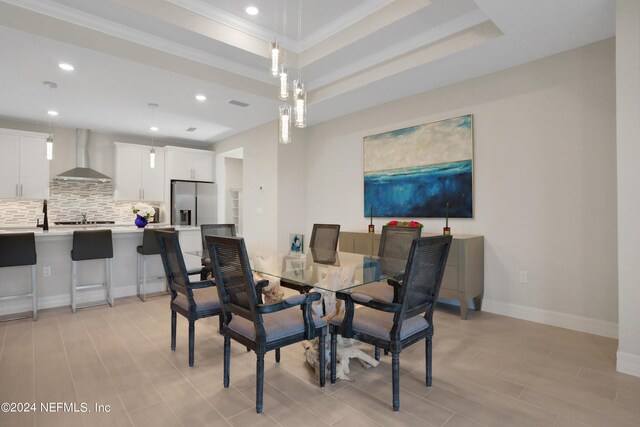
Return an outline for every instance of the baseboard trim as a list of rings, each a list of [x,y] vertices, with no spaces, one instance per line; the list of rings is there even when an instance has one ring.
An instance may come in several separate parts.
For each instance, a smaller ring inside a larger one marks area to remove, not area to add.
[[[640,356],[635,354],[618,351],[617,354],[617,361],[616,370],[623,373],[640,377]]]
[[[495,300],[483,299],[482,310],[493,313],[535,322],[564,328],[587,333],[613,338],[618,338],[618,323],[611,322],[564,313],[496,301]]]
[[[71,298],[69,294],[62,294],[43,297],[38,297],[38,310],[68,306],[71,304]],[[29,312],[32,310],[31,299],[26,297],[9,304],[4,304],[0,305],[0,316]],[[134,285],[114,287],[115,298],[119,298],[133,296],[137,295],[137,287]],[[81,298],[78,302],[98,300],[104,297],[104,290],[92,290],[81,293]],[[162,292],[165,288],[165,283],[161,282],[148,283],[146,287],[146,293]]]

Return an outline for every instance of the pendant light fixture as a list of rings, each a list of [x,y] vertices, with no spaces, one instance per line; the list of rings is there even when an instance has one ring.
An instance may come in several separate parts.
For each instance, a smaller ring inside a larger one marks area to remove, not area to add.
[[[155,168],[155,157],[154,136],[154,132],[158,129],[155,123],[155,110],[158,106],[158,104],[152,103],[147,104],[151,110],[151,125],[150,129],[152,129],[151,137],[152,147],[149,154],[150,168]]]
[[[295,127],[300,128],[305,128],[307,125],[306,120],[307,116],[306,111],[306,94],[302,80],[301,47],[301,30],[302,8],[302,0],[299,0],[298,15],[298,79],[294,81],[293,97],[294,103]]]
[[[48,122],[48,135],[46,141],[46,160],[53,160],[53,136],[51,132],[51,117],[55,115],[50,113],[55,111],[52,104],[52,91],[59,86],[55,83],[50,81],[46,81],[42,83],[49,88],[49,93],[48,110],[47,112],[49,117]]]
[[[279,44],[277,40],[277,2],[274,6],[274,41],[270,43],[270,57],[271,61],[270,74],[273,78],[278,78],[280,70],[280,48]]]
[[[279,142],[283,144],[288,144],[292,142],[291,135],[291,106],[287,104],[284,104],[279,107]]]
[[[280,84],[279,99],[285,101],[289,98],[288,80],[288,76],[286,64],[286,49],[283,53],[282,63],[280,65],[279,76],[280,80]],[[286,13],[286,0],[284,0],[283,11],[283,17],[282,24],[283,36],[286,35],[287,14]]]

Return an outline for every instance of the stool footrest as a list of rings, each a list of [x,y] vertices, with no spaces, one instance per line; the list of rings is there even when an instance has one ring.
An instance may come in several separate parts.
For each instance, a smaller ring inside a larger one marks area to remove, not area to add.
[[[95,288],[99,288],[106,287],[107,285],[107,283],[101,283],[99,284],[94,284],[78,285],[76,286],[76,290],[82,290]]]

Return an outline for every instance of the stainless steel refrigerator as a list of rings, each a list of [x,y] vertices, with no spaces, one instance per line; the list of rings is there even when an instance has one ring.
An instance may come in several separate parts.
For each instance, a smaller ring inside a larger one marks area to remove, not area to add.
[[[191,181],[171,180],[171,225],[187,225],[198,226],[202,224],[217,224],[217,184],[210,182],[197,182]]]

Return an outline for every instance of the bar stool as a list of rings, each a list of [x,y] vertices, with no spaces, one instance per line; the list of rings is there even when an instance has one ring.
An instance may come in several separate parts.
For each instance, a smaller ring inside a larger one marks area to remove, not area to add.
[[[73,236],[73,248],[71,252],[71,266],[72,270],[71,285],[71,302],[72,312],[75,313],[77,308],[76,297],[76,291],[105,287],[107,299],[96,303],[83,303],[81,308],[108,303],[112,307],[114,304],[113,286],[112,275],[112,261],[113,255],[112,234],[112,230],[88,230],[86,231],[74,231]],[[77,280],[77,261],[104,259],[106,272],[106,283],[78,285]]]
[[[37,293],[36,270],[37,257],[35,243],[35,236],[32,231],[31,233],[22,233],[4,234],[0,235],[0,267],[8,267],[31,266],[31,293],[6,296],[0,297],[0,301],[28,297],[32,297],[32,317],[34,321],[37,320]],[[24,317],[12,318],[13,319],[24,318],[29,316],[22,316]]]
[[[176,229],[170,226],[169,228],[155,228],[151,229],[145,228],[143,234],[143,243],[141,246],[137,246],[137,251],[138,255],[137,260],[137,296],[144,302],[146,299],[146,285],[147,277],[146,260],[147,256],[156,255],[160,255],[160,248],[157,241],[155,231],[167,231],[172,232]],[[154,277],[154,279],[165,279],[165,275]]]

